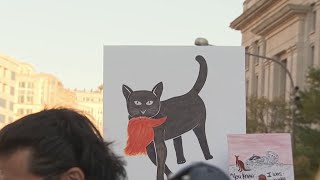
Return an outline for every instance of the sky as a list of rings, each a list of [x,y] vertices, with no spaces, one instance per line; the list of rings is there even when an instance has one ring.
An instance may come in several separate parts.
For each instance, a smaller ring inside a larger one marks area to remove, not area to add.
[[[242,13],[242,0],[140,0],[66,0],[30,0],[26,1],[16,0],[0,0],[0,53],[7,55],[16,59],[33,65],[38,72],[44,72],[52,74],[62,81],[66,88],[88,89],[95,88],[103,82],[103,45],[192,45],[197,37],[204,37],[208,39],[210,44],[228,46],[241,46],[241,33],[229,28],[229,24]]]

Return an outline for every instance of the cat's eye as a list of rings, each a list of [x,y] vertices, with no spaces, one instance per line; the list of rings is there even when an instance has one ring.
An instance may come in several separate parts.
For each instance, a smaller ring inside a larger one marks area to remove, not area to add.
[[[141,105],[142,103],[139,101],[135,101],[133,102],[137,105]]]
[[[148,101],[147,100],[146,105],[152,105],[153,103],[153,101]]]

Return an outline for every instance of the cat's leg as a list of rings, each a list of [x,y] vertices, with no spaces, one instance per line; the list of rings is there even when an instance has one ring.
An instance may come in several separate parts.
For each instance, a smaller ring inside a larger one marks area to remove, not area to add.
[[[203,153],[206,160],[212,159],[213,157],[210,152],[209,147],[207,141],[205,129],[205,124],[204,124],[205,122],[200,124],[192,130],[194,131],[194,132],[197,137],[201,148]]]
[[[181,136],[178,137],[173,139],[175,151],[176,151],[177,163],[178,164],[182,164],[186,162],[186,160],[184,156],[182,141],[182,140]]]
[[[167,148],[166,146],[164,136],[165,138],[165,131],[163,127],[157,127],[155,128],[154,129],[154,140],[156,151],[157,172],[157,180],[164,180],[165,164],[167,157]]]
[[[149,158],[155,166],[157,166],[156,159],[156,152],[154,146],[154,142],[151,142],[147,147],[147,153]],[[172,174],[172,173],[168,167],[167,166],[166,164],[165,167],[165,173],[167,177],[171,174]]]

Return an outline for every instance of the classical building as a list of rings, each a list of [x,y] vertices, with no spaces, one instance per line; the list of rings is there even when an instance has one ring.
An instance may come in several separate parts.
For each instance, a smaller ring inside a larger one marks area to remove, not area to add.
[[[73,92],[75,93],[77,105],[76,108],[80,110],[93,117],[92,121],[93,123],[98,129],[102,134],[103,132],[103,90],[102,86],[100,86],[95,90],[74,90]]]
[[[103,102],[102,98],[103,94],[103,90],[101,85],[97,90],[87,91],[68,90],[64,87],[61,81],[51,74],[43,73],[39,73],[29,64],[20,62],[4,55],[0,55],[0,129],[7,124],[26,115],[40,111],[45,108],[62,107],[72,108],[81,111],[86,114],[102,134],[103,132]]]
[[[278,60],[291,72],[294,85],[299,86],[301,90],[306,87],[306,75],[310,67],[320,67],[320,0],[245,0],[243,6],[243,13],[232,22],[230,28],[241,31],[242,35],[242,46],[250,53],[270,57]],[[246,72],[246,86],[247,96],[265,97],[271,100],[277,98],[284,98],[288,100],[292,91],[290,79],[286,74],[285,70],[280,65],[267,60],[250,56],[246,56],[245,70]]]
[[[11,122],[15,119],[14,109],[16,93],[16,82],[15,82],[18,69],[19,65],[17,61],[9,57],[4,55],[0,55],[0,128],[1,128],[5,125]]]
[[[25,63],[20,63],[19,69],[16,82],[17,84],[17,89],[16,104],[15,108],[16,118],[19,118],[28,114],[40,111],[44,108],[61,107],[74,107],[76,104],[75,97],[74,93],[69,91],[64,88],[62,82],[54,76],[49,74],[43,73],[37,73],[34,68],[30,65]]]

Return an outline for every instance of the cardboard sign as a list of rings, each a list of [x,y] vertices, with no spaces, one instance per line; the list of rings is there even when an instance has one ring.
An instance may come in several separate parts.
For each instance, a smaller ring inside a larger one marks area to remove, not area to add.
[[[244,49],[240,47],[218,47],[214,46],[202,47],[180,47],[116,46],[104,46],[104,133],[106,140],[115,142],[114,147],[115,152],[124,157],[127,162],[127,171],[130,180],[151,179],[163,180],[172,173],[193,162],[204,161],[228,171],[227,133],[245,133],[245,103],[244,70]]]
[[[228,135],[229,153],[229,172],[231,180],[294,180],[294,175],[292,153],[291,141],[290,134],[249,134],[245,135]]]

